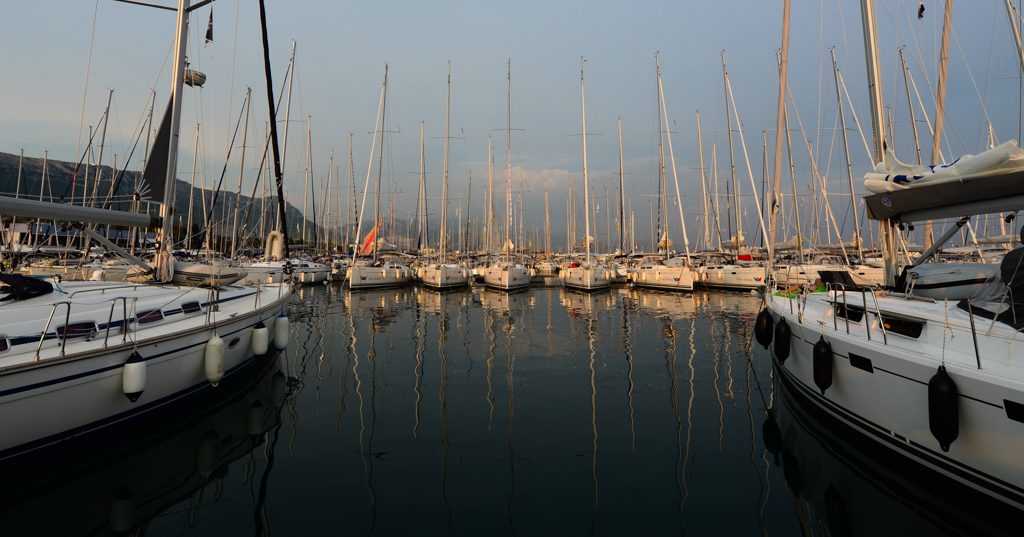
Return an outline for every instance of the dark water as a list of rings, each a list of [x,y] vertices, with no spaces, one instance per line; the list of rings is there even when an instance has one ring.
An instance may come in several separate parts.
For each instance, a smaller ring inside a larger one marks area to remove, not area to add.
[[[0,480],[3,535],[322,535],[416,534],[421,535],[789,535],[972,534],[997,532],[999,525],[977,522],[991,506],[982,501],[966,509],[943,492],[950,485],[919,474],[902,478],[878,467],[883,454],[851,448],[828,421],[819,421],[774,383],[770,354],[752,342],[752,324],[760,303],[748,294],[721,292],[673,294],[623,289],[588,295],[539,287],[515,295],[476,289],[442,295],[417,288],[367,292],[320,287],[301,290],[290,308],[294,342],[280,358],[266,360],[212,401],[200,401],[178,413],[92,443],[72,453],[11,469]]]

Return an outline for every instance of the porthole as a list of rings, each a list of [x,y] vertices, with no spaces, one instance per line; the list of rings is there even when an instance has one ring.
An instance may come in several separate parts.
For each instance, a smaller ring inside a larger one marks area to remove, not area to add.
[[[150,310],[137,313],[136,320],[141,326],[158,322],[164,319],[162,311],[158,309]]]
[[[202,308],[198,302],[188,302],[181,305],[183,313],[188,314],[198,313],[202,311]]]
[[[65,340],[83,338],[89,337],[97,332],[96,323],[93,321],[83,321],[81,322],[71,323],[67,325],[60,326],[56,328],[56,333],[58,337]]]
[[[881,315],[882,324],[886,331],[917,339],[921,334],[925,323],[921,321],[906,319],[886,314]]]
[[[859,323],[863,317],[864,311],[862,308],[853,306],[847,306],[843,304],[836,304],[835,309],[835,315],[840,318],[845,318],[854,323]]]

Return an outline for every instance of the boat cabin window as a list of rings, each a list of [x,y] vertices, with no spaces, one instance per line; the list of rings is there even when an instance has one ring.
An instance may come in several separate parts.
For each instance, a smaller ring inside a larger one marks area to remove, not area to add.
[[[888,314],[883,313],[881,316],[882,323],[886,331],[890,333],[894,333],[913,338],[918,338],[922,333],[925,322],[898,317]]]
[[[151,324],[163,320],[164,318],[162,311],[158,309],[150,310],[137,313],[136,317],[136,321],[141,325]]]
[[[844,318],[855,323],[859,323],[863,317],[864,311],[862,307],[853,306],[837,303],[835,306],[835,315],[840,318]]]
[[[56,333],[59,338],[64,339],[74,339],[88,337],[97,332],[96,323],[93,321],[84,321],[56,327]]]
[[[183,313],[188,314],[198,313],[202,311],[202,308],[198,302],[185,302],[181,306]]]
[[[7,352],[10,348],[10,342],[8,338],[6,337],[2,337],[4,338],[0,338],[0,353]]]

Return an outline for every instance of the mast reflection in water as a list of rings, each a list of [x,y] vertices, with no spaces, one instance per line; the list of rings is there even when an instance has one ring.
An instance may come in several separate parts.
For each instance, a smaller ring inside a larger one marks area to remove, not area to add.
[[[124,534],[175,535],[463,534],[472,535],[600,534],[845,535],[997,534],[1019,515],[917,472],[901,477],[905,464],[886,462],[845,439],[841,430],[806,411],[774,379],[770,354],[752,342],[752,326],[760,301],[746,294],[713,291],[684,294],[617,288],[592,295],[545,287],[512,294],[481,288],[439,293],[415,287],[370,291],[315,287],[302,289],[290,307],[292,345],[241,386],[219,391],[219,397],[83,448],[75,453],[11,469],[2,479],[4,535]]]

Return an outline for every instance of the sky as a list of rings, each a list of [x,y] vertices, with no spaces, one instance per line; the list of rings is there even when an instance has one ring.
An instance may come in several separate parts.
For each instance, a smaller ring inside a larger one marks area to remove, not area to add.
[[[438,214],[444,143],[447,68],[451,65],[450,211],[465,205],[470,173],[474,219],[482,218],[489,135],[494,148],[496,196],[504,192],[507,62],[511,62],[512,114],[513,195],[523,195],[525,222],[543,226],[545,184],[550,196],[553,247],[565,249],[565,197],[571,179],[582,192],[583,170],[580,58],[585,58],[588,180],[600,211],[596,227],[599,244],[604,242],[607,188],[613,200],[618,185],[619,153],[617,123],[621,119],[626,191],[632,205],[637,238],[648,245],[649,203],[658,188],[658,120],[655,53],[660,65],[675,162],[690,243],[698,242],[702,221],[697,112],[707,181],[712,180],[712,145],[717,155],[718,190],[723,196],[730,173],[722,60],[725,56],[746,149],[735,131],[736,174],[744,206],[743,231],[750,241],[758,223],[750,178],[760,190],[764,176],[764,142],[773,159],[778,87],[777,51],[781,45],[782,2],[724,0],[716,2],[350,2],[266,0],[275,94],[280,97],[293,39],[297,44],[284,175],[288,200],[302,208],[308,136],[315,184],[327,179],[331,151],[343,187],[348,188],[348,143],[351,135],[354,179],[360,194],[369,175],[371,197],[377,177],[376,158],[368,171],[385,63],[388,67],[388,101],[382,192],[396,191],[398,218],[411,218],[417,191],[422,121],[430,210]],[[151,89],[157,91],[157,111],[165,105],[170,85],[169,67],[175,20],[174,12],[106,0],[69,2],[42,0],[5,5],[0,22],[1,67],[8,75],[0,89],[0,151],[74,161],[84,148],[88,127],[98,125],[110,89],[114,90],[105,151],[121,159],[146,112]],[[854,184],[859,197],[864,192],[861,178],[871,165],[864,142],[871,143],[859,1],[792,1],[789,72],[794,171],[806,228],[812,215],[810,146],[829,193],[832,211],[847,240],[853,228],[847,173],[838,125],[837,100],[830,50],[834,52],[851,101],[846,110]],[[187,92],[183,107],[179,178],[190,181],[197,127],[200,145],[197,182],[210,187],[219,177],[248,85],[253,93],[243,190],[251,190],[268,113],[258,5],[255,0],[214,1],[214,42],[203,45],[211,5],[193,11],[188,60],[208,77],[205,88]],[[1001,1],[954,4],[943,159],[985,150],[990,122],[997,143],[1019,138],[1021,99],[1020,63]],[[925,18],[917,20],[918,2],[882,0],[876,2],[885,100],[892,110],[896,155],[905,162],[917,162],[899,51],[902,46],[920,101],[914,96],[924,162],[932,157],[927,121],[934,123],[934,102],[943,2],[925,1]],[[226,171],[228,188],[236,189],[241,133]],[[670,234],[680,236],[678,209],[672,209]],[[674,194],[672,169],[667,163],[670,191]],[[283,141],[284,105],[278,116]],[[137,153],[130,168],[139,169],[141,158]]]

